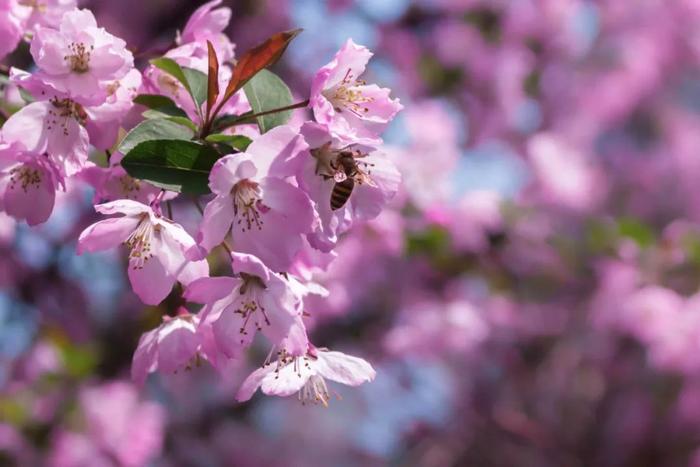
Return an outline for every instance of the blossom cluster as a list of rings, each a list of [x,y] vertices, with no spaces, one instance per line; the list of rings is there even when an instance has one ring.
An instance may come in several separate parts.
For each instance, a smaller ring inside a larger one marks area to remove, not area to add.
[[[10,10],[8,31],[23,30],[36,67],[29,71],[11,68],[9,83],[21,91],[26,103],[8,117],[0,132],[0,208],[9,216],[33,226],[50,218],[58,192],[73,184],[89,184],[94,190],[95,211],[107,217],[92,224],[78,236],[78,254],[111,249],[123,244],[128,251],[128,275],[133,291],[145,305],[158,305],[171,296],[177,302],[156,328],[142,335],[133,358],[132,377],[141,384],[152,371],[172,373],[205,359],[222,372],[230,359],[239,359],[260,332],[272,349],[262,368],[252,373],[241,386],[236,398],[247,401],[259,386],[264,393],[283,396],[299,393],[300,400],[327,404],[331,394],[324,380],[355,386],[374,379],[375,371],[365,360],[314,346],[307,335],[308,301],[330,294],[305,272],[344,259],[333,252],[340,236],[355,226],[377,217],[398,190],[401,178],[395,164],[382,149],[382,132],[403,106],[386,90],[361,78],[373,53],[350,40],[313,76],[308,99],[298,104],[271,100],[289,89],[266,67],[278,59],[298,31],[277,34],[242,56],[236,56],[234,45],[224,33],[232,12],[215,0],[197,9],[175,40],[175,46],[140,72],[126,42],[100,27],[91,12],[64,1],[43,3],[28,13],[22,3],[5,2]],[[200,222],[190,233],[172,217],[171,201],[184,201],[198,207],[200,198],[206,201]],[[209,259],[224,251],[230,264],[229,275],[210,276]],[[290,109],[308,107],[314,119],[290,118]]]

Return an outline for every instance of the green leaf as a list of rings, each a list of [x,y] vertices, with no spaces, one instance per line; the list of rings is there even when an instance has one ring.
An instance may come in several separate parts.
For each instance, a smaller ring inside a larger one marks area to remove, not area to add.
[[[207,96],[208,80],[207,75],[197,70],[185,67],[181,67],[189,86],[191,94],[199,107],[207,100]]]
[[[643,223],[637,219],[629,217],[624,217],[618,220],[618,231],[621,236],[630,238],[636,242],[640,247],[644,248],[653,245],[656,241],[656,237],[654,232],[650,226]]]
[[[219,159],[220,155],[213,147],[190,141],[158,140],[151,140],[140,143],[122,159],[121,164],[130,176],[147,181],[155,186],[172,191],[198,195],[210,192],[208,185],[209,174],[214,163]]]
[[[275,74],[265,69],[263,69],[256,74],[243,88],[254,113],[258,113],[277,108],[288,106],[292,104],[292,96],[290,91],[286,84]],[[261,133],[264,133],[277,126],[285,124],[291,116],[292,110],[256,117]]]
[[[159,109],[149,109],[142,113],[145,118],[151,118],[149,119],[157,118],[180,117],[186,120],[190,120],[186,113],[178,107],[162,107]]]
[[[214,134],[206,136],[206,141],[213,143],[223,143],[236,149],[240,151],[245,151],[252,141],[251,139],[243,135]]]
[[[199,108],[206,99],[207,93],[207,78],[205,74],[193,69],[181,66],[176,62],[170,58],[162,57],[150,61],[155,67],[169,74],[178,80],[188,92],[197,106]]]
[[[189,119],[185,111],[176,105],[177,104],[168,97],[160,95],[151,95],[144,94],[137,96],[134,100],[135,103],[142,105],[150,109],[145,111],[141,114],[146,118],[152,119],[155,118],[165,118],[173,116]]]
[[[143,121],[129,132],[122,141],[119,147],[119,151],[126,155],[139,144],[145,141],[154,140],[189,140],[194,136],[194,132],[191,128],[164,118],[159,119],[151,119]]]
[[[173,100],[166,96],[155,94],[140,94],[134,98],[133,102],[137,104],[142,105],[150,109],[157,109],[165,107],[178,107]]]

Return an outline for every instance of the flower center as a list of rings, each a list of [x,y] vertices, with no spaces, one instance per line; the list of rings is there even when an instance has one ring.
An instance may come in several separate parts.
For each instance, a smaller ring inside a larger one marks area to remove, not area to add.
[[[89,66],[91,54],[94,49],[94,45],[86,46],[83,42],[78,43],[74,42],[69,45],[70,53],[64,57],[64,60],[68,62],[71,70],[76,73],[80,74],[85,73],[89,70]]]
[[[39,187],[42,180],[42,173],[38,168],[27,165],[21,165],[10,170],[10,183],[9,188],[14,189],[18,184],[25,193],[31,188],[36,189]]]
[[[360,87],[366,85],[365,81],[355,78],[350,69],[348,69],[342,81],[338,84],[329,90],[323,93],[333,105],[334,109],[338,112],[346,110],[360,117],[369,112],[367,104],[375,100],[371,97],[364,96]]]
[[[118,182],[120,183],[122,191],[127,199],[131,196],[135,197],[138,196],[140,189],[140,181],[133,178],[128,175],[123,175],[118,178]]]
[[[21,0],[19,3],[20,5],[32,8],[36,10],[40,13],[45,13],[47,8],[47,6],[44,2],[40,3],[39,0]]]
[[[59,99],[55,97],[50,99],[50,103],[53,105],[54,109],[50,109],[48,113],[49,115],[46,120],[47,126],[47,130],[51,130],[57,126],[61,128],[65,136],[69,136],[68,119],[75,119],[79,124],[84,125],[87,119],[87,115],[82,105],[70,99],[66,98]]]
[[[135,269],[142,269],[144,265],[153,255],[152,248],[154,232],[158,227],[153,225],[147,215],[143,215],[141,221],[124,243],[126,247],[130,250],[129,257],[130,265]]]
[[[260,304],[259,295],[265,290],[265,285],[259,277],[241,273],[243,283],[239,290],[241,297],[241,306],[234,312],[240,314],[243,321],[240,330],[242,344],[245,340],[243,337],[248,335],[248,327],[250,323],[256,330],[262,332],[263,324],[269,326],[270,322],[264,307]]]
[[[324,378],[318,375],[312,375],[300,390],[298,394],[298,398],[304,406],[306,403],[321,404],[325,407],[328,407],[328,402],[330,399],[331,394],[329,391]]]
[[[250,230],[255,226],[258,230],[262,230],[264,222],[261,215],[269,211],[269,208],[262,203],[262,191],[258,184],[247,179],[239,181],[233,188],[231,192],[233,201],[234,215],[242,230]]]

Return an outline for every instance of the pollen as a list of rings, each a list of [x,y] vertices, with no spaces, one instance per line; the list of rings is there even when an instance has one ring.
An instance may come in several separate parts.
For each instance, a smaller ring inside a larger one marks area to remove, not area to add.
[[[73,42],[69,46],[70,53],[64,57],[64,60],[68,62],[70,68],[73,72],[81,74],[89,71],[89,65],[92,52],[94,49],[94,45],[86,46],[83,42],[77,43]]]
[[[261,231],[264,223],[262,215],[270,209],[262,203],[262,191],[257,183],[251,181],[247,179],[239,182],[234,186],[231,192],[233,201],[234,217],[243,230],[252,230],[254,227]]]
[[[366,85],[366,82],[355,78],[350,69],[348,69],[342,81],[324,94],[332,102],[334,109],[338,112],[349,111],[357,116],[362,117],[369,112],[368,104],[374,101],[374,98],[365,96],[362,91],[361,87]]]
[[[42,173],[36,168],[25,165],[10,170],[10,181],[9,188],[14,189],[18,186],[26,193],[30,188],[34,189],[38,188],[42,180]]]
[[[134,269],[143,269],[145,264],[153,255],[153,243],[155,227],[147,216],[144,216],[136,228],[127,239],[124,243],[130,251],[129,256],[130,266]]]

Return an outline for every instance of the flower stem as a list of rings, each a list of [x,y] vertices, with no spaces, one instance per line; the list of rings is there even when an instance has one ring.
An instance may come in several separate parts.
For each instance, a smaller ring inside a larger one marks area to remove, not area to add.
[[[233,118],[224,124],[216,128],[217,131],[222,131],[233,126],[244,123],[253,123],[255,118],[295,109],[307,107],[309,104],[309,99],[286,106],[263,111],[256,113],[247,113]],[[206,137],[205,133],[204,137]]]

